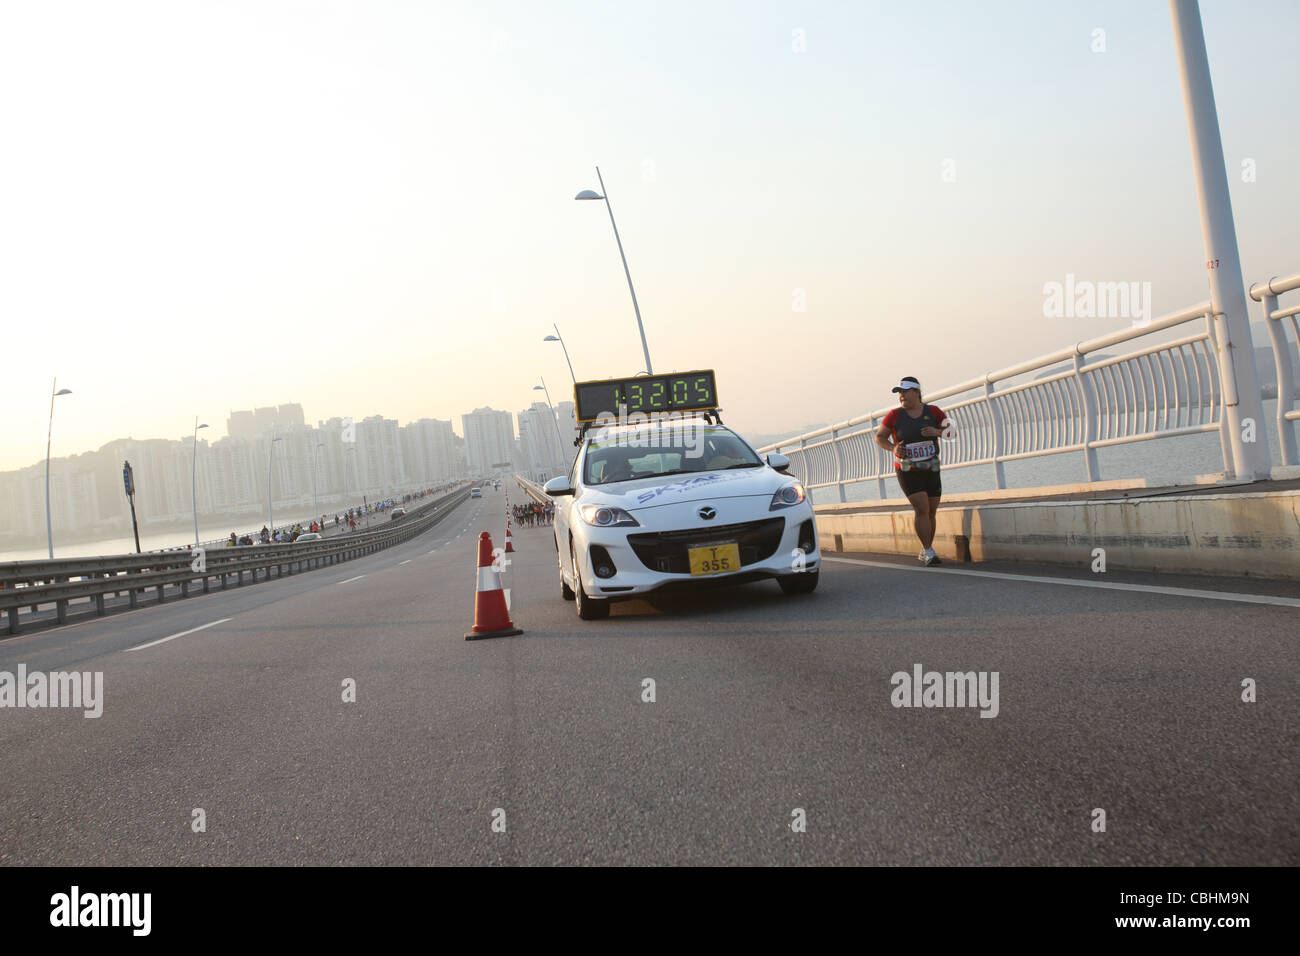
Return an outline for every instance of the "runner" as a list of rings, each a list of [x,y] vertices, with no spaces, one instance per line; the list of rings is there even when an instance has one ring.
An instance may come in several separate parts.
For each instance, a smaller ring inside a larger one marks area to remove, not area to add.
[[[897,480],[914,511],[915,530],[922,546],[918,559],[928,566],[942,563],[931,547],[936,529],[936,514],[941,495],[940,465],[938,439],[947,432],[951,438],[951,425],[945,413],[938,406],[922,404],[919,382],[912,376],[905,376],[892,391],[898,394],[900,406],[887,413],[875,435],[875,441],[882,448],[894,454]]]

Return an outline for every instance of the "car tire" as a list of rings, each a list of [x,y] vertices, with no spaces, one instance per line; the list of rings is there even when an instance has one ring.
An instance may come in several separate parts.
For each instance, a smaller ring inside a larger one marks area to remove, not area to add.
[[[606,600],[594,600],[587,595],[581,579],[580,569],[571,546],[571,557],[575,586],[574,591],[576,608],[579,618],[585,621],[602,620],[608,618],[610,613],[610,603]]]
[[[787,595],[804,595],[812,593],[816,589],[819,578],[819,571],[814,571],[782,576],[777,579],[783,593]]]
[[[560,572],[561,596],[564,601],[574,601],[576,596],[575,592],[564,579],[563,570],[561,566]]]

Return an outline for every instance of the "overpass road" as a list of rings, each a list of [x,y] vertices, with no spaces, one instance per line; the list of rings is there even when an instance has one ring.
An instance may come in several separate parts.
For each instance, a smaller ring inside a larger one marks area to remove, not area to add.
[[[772,582],[617,606],[607,622],[582,622],[559,596],[549,529],[519,529],[506,583],[521,637],[465,642],[472,619],[476,533],[504,526],[502,493],[488,491],[412,542],[346,564],[0,641],[0,671],[103,671],[103,716],[62,709],[0,709],[0,863],[73,865],[706,863],[1243,865],[1300,863],[1296,813],[1300,592],[1295,585],[1241,585],[1237,601],[1195,591],[1237,585],[1150,575],[1103,575],[992,565],[924,569],[904,559],[848,556],[828,562],[815,595],[787,599]],[[988,719],[972,708],[893,707],[891,674],[927,670],[999,672],[998,715]],[[1242,702],[1244,678],[1256,680],[1258,700]],[[194,809],[205,811],[206,832],[192,832]],[[1094,809],[1106,810],[1106,832],[1094,832]],[[356,681],[356,702],[341,699],[347,678]],[[655,701],[643,701],[643,680],[654,680]],[[504,811],[505,832],[492,830],[495,809]],[[802,809],[807,831],[790,826]]]

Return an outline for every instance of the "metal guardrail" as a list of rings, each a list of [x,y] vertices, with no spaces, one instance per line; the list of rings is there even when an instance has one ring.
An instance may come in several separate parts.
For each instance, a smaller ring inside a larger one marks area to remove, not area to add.
[[[943,445],[944,468],[994,465],[996,488],[1006,488],[1004,462],[1082,451],[1087,481],[1098,481],[1097,448],[1218,430],[1226,468],[1231,456],[1220,371],[1221,358],[1209,301],[1178,312],[1003,369],[955,386],[923,395],[927,403],[973,392],[977,395],[943,406],[955,426],[955,435]],[[791,459],[791,468],[812,489],[834,487],[843,503],[847,485],[876,480],[880,498],[886,498],[886,479],[894,477],[893,457],[874,443],[874,434],[892,406],[763,447],[759,453],[780,452]],[[1179,326],[1201,322],[1200,330],[1116,356],[1088,357],[1104,349]],[[1022,380],[1028,373],[1043,372],[1037,379]]]
[[[550,503],[551,499],[544,492],[541,487],[521,476],[515,476],[517,482],[524,491],[537,503],[546,504]]]
[[[1300,347],[1300,327],[1297,323],[1300,306],[1278,309],[1278,297],[1286,292],[1300,289],[1300,273],[1283,279],[1274,278],[1265,283],[1252,285],[1249,292],[1251,298],[1261,303],[1264,322],[1268,332],[1274,353],[1277,381],[1277,427],[1283,464],[1292,466],[1300,463],[1300,458],[1297,454],[1297,441],[1292,422],[1300,419],[1300,411],[1295,408],[1295,375],[1292,354],[1295,349],[1287,341],[1282,321],[1289,318],[1297,346]]]
[[[9,634],[19,633],[19,608],[54,603],[58,622],[66,623],[69,600],[93,599],[97,616],[106,614],[105,596],[127,593],[130,608],[138,607],[138,595],[149,589],[156,589],[159,604],[167,601],[166,587],[179,585],[181,598],[188,596],[190,587],[200,583],[204,594],[209,592],[212,579],[219,579],[224,590],[232,577],[242,586],[248,573],[255,584],[260,570],[269,579],[273,568],[278,575],[339,563],[401,543],[428,530],[469,496],[467,486],[413,510],[402,518],[379,530],[341,535],[313,542],[203,549],[203,570],[195,570],[196,552],[190,550],[123,555],[0,563],[0,611],[7,612]]]

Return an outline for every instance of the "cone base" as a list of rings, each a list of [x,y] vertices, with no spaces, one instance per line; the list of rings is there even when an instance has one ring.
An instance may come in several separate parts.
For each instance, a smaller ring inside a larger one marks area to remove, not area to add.
[[[469,641],[489,638],[513,636],[524,633],[522,629],[513,628],[479,632],[472,631],[465,634],[465,640]]]

